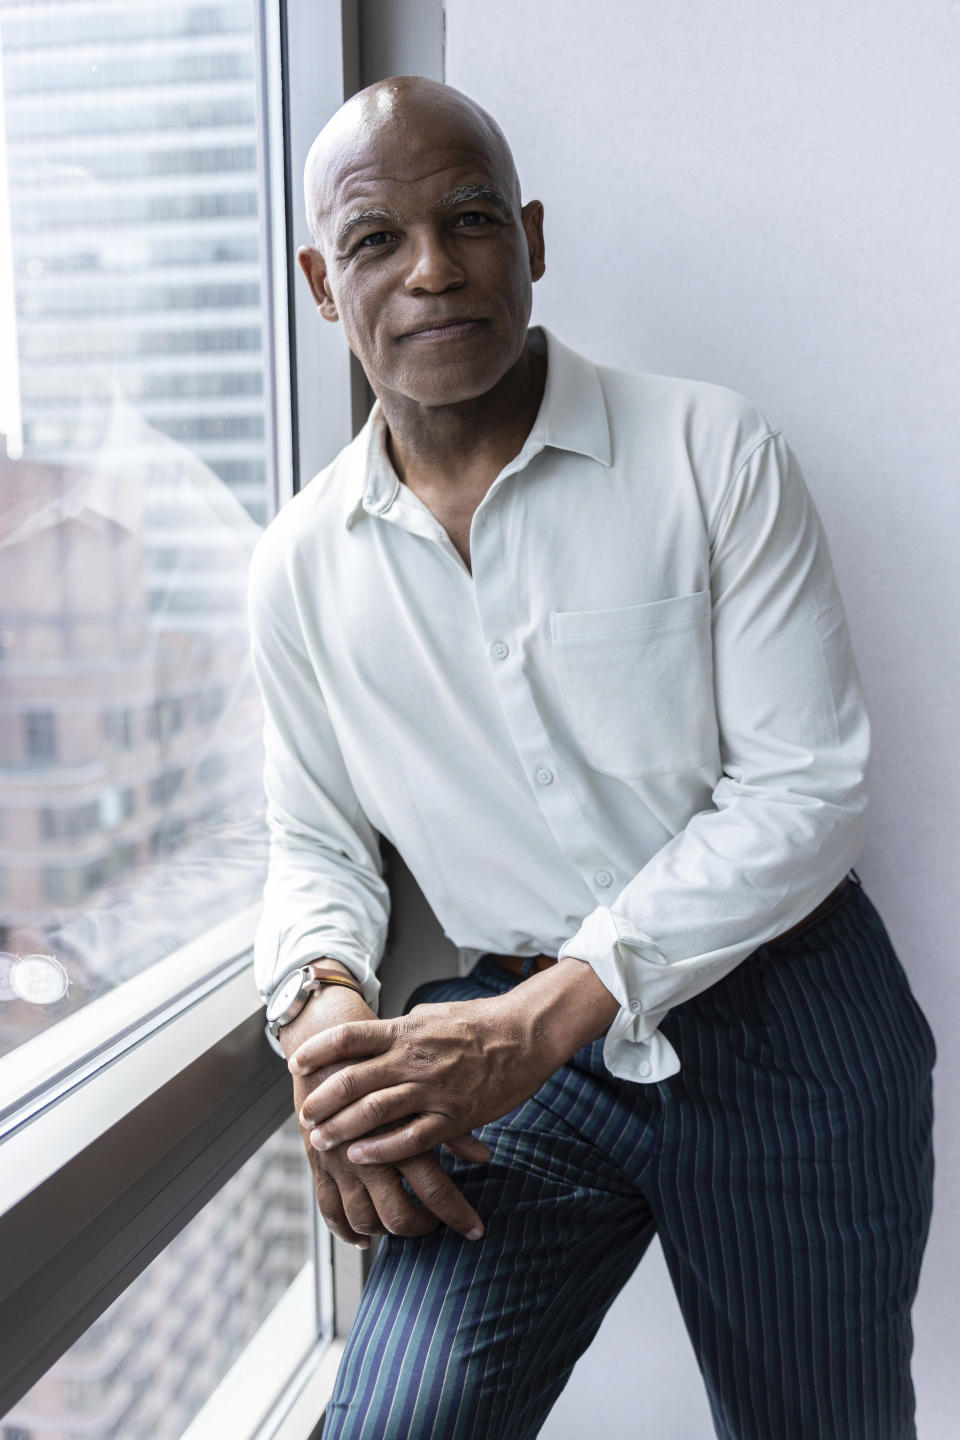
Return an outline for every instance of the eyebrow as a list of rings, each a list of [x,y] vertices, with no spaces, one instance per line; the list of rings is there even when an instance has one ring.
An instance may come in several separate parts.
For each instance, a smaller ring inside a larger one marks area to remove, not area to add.
[[[351,233],[356,229],[367,225],[380,223],[387,224],[393,223],[400,224],[405,223],[405,218],[400,213],[379,207],[364,207],[349,214],[340,228],[337,235],[337,247],[342,251]]]
[[[485,201],[499,210],[508,219],[511,213],[509,202],[493,185],[478,183],[457,187],[441,196],[433,208],[435,213],[444,211],[472,201]],[[339,250],[343,250],[350,236],[356,229],[372,224],[406,224],[406,217],[399,212],[382,207],[373,206],[362,208],[352,212],[346,217],[337,234],[337,245]]]
[[[511,214],[509,202],[493,185],[478,183],[458,187],[442,196],[435,207],[436,211],[452,207],[475,200],[484,200],[493,205],[507,217]]]

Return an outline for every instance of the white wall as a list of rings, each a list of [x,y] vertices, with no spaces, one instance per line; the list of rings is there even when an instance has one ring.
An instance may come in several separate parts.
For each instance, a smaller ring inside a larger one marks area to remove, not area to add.
[[[535,317],[599,360],[719,381],[745,392],[779,422],[799,455],[828,530],[874,722],[876,795],[861,875],[882,912],[938,1037],[938,1206],[916,1318],[920,1432],[925,1440],[953,1440],[960,1411],[956,1285],[958,1277],[958,1021],[957,825],[960,821],[955,713],[960,693],[957,660],[960,414],[960,268],[958,264],[960,5],[957,0],[692,0],[585,3],[581,0],[447,0],[446,78],[490,108],[514,144],[526,198],[540,197],[547,208],[548,274],[537,288]],[[649,1297],[666,1293],[661,1269],[646,1263],[611,1316],[615,1364],[587,1357],[543,1434],[551,1440],[582,1435],[584,1422],[610,1440],[635,1436],[638,1402],[645,1434],[687,1440],[711,1435],[683,1334],[650,1322]]]

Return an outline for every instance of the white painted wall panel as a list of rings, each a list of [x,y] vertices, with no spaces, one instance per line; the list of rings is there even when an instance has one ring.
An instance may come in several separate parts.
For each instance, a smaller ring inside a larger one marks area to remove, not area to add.
[[[719,381],[745,392],[781,424],[802,461],[828,530],[875,724],[875,799],[861,872],[888,925],[938,1036],[938,1199],[917,1320],[921,1435],[927,1440],[953,1440],[960,1406],[956,1360],[960,1181],[957,827],[960,816],[957,751],[960,500],[956,458],[960,451],[960,270],[958,266],[960,5],[956,0],[806,0],[677,0],[672,4],[555,0],[447,0],[446,77],[489,107],[514,143],[526,198],[540,197],[547,210],[548,274],[537,288],[535,317],[599,360]],[[646,1264],[631,1283],[602,1333],[611,1364],[587,1356],[543,1434],[550,1440],[597,1432],[612,1440],[640,1434],[694,1440],[711,1433],[704,1409],[678,1420],[676,1407],[699,1382],[679,1325],[665,1348],[655,1308],[672,1304],[660,1262]]]

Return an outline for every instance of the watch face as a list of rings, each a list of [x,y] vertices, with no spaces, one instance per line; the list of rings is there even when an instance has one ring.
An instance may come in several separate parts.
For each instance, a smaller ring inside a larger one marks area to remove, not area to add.
[[[270,999],[266,1011],[266,1017],[268,1021],[273,1021],[283,1014],[298,997],[301,991],[303,980],[302,972],[299,970],[292,973]]]
[[[38,953],[16,958],[9,972],[9,984],[18,998],[39,1005],[51,1005],[63,998],[69,987],[69,978],[65,967],[52,955]]]

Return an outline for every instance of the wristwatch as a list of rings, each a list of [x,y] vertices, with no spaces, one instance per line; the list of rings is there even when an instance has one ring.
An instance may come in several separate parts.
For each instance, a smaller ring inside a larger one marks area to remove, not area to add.
[[[284,1054],[278,1038],[280,1029],[291,1021],[301,1012],[313,993],[325,985],[339,985],[353,990],[362,997],[363,993],[359,984],[351,977],[312,964],[308,964],[290,973],[271,994],[266,1005],[266,1035],[272,1046],[280,1054]]]

